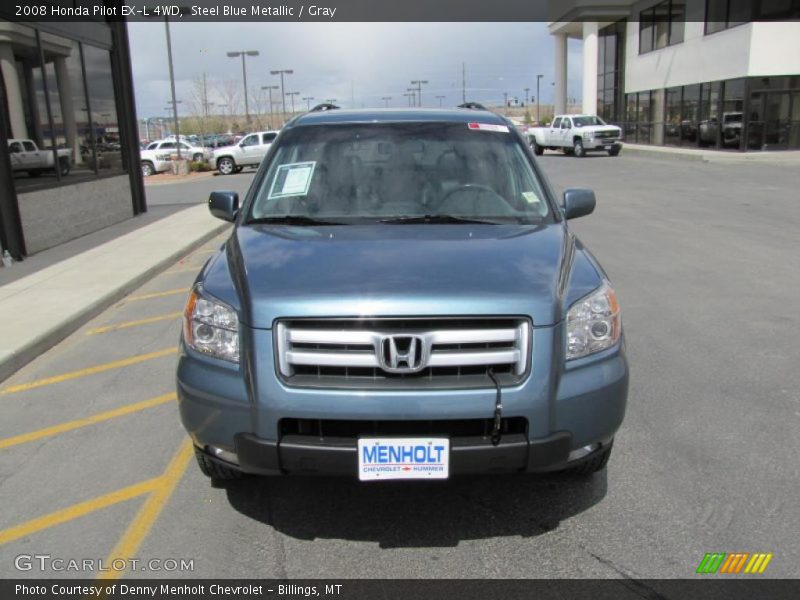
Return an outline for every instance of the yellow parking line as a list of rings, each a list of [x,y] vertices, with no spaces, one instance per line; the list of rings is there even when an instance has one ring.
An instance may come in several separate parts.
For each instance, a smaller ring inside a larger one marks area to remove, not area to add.
[[[160,484],[149,496],[109,556],[108,565],[115,559],[129,559],[134,556],[157,519],[177,486],[185,471],[193,453],[192,441],[187,439],[173,457],[164,473],[160,478]],[[102,572],[98,579],[116,579],[122,577],[124,571],[113,571]]]
[[[138,320],[123,322],[91,329],[86,332],[86,335],[92,335],[127,329],[130,328],[162,321],[175,319],[183,315],[182,311],[165,314]]]
[[[130,296],[124,299],[123,302],[132,302],[164,297],[175,295],[188,294],[189,290],[188,288],[180,288],[162,292],[150,293],[137,296]]]
[[[157,397],[93,415],[88,417],[67,422],[35,431],[0,440],[0,449],[3,449],[59,434],[136,412],[170,402],[176,398],[176,393],[169,393]]]
[[[0,545],[4,544],[40,531],[78,518],[95,511],[136,497],[152,491],[163,485],[163,481],[161,476],[89,500],[29,521],[17,526],[0,531]]]
[[[66,381],[75,379],[110,370],[133,365],[149,360],[175,354],[178,348],[170,348],[139,355],[95,366],[21,384],[15,385],[0,389],[0,396],[29,390]]]

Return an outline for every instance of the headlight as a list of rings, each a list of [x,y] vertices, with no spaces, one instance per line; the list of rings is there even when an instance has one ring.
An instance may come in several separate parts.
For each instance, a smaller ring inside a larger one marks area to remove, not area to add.
[[[594,138],[594,132],[587,132],[583,134],[583,138],[585,139],[589,139],[590,140]]]
[[[187,346],[199,352],[232,362],[239,363],[238,317],[235,311],[226,305],[202,297],[195,288],[191,293],[187,302],[184,314],[184,339]]]
[[[618,302],[614,291],[607,282],[598,289],[574,304],[567,313],[567,339],[566,360],[579,358],[609,348],[619,340],[621,333],[621,326]]]

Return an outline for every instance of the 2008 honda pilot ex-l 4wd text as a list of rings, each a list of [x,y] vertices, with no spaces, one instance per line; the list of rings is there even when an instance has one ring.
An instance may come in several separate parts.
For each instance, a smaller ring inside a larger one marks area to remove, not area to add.
[[[366,480],[441,479],[466,473],[569,471],[586,474],[604,468],[625,412],[628,374],[618,300],[602,268],[567,226],[568,219],[591,213],[596,203],[592,191],[569,188],[558,202],[524,140],[504,117],[471,107],[449,110],[340,110],[325,104],[287,123],[262,163],[243,202],[232,192],[214,192],[208,201],[212,214],[235,224],[230,237],[199,273],[186,307],[177,377],[180,416],[194,443],[200,469],[214,479],[232,478],[243,474],[334,474]]]

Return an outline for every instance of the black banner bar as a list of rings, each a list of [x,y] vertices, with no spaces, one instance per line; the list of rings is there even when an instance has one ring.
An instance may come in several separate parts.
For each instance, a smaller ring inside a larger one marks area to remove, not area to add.
[[[608,580],[440,580],[272,580],[185,580],[129,579],[107,583],[96,580],[0,580],[0,596],[3,600],[28,598],[42,600],[85,600],[93,598],[112,600],[197,600],[217,599],[256,600],[264,599],[299,600],[323,598],[329,600],[498,600],[531,599],[541,600],[573,598],[597,600],[688,600],[699,598],[706,600],[736,600],[741,599],[794,600],[800,596],[800,580],[770,580],[746,576],[723,578],[709,578],[686,580],[638,580],[630,579]]]

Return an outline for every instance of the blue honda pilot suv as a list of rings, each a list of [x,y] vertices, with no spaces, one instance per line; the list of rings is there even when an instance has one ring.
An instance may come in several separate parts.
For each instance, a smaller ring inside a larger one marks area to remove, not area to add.
[[[585,475],[605,467],[626,407],[628,371],[618,300],[603,270],[569,228],[566,220],[592,213],[596,199],[590,189],[567,189],[559,202],[523,139],[506,119],[470,104],[453,110],[342,110],[322,105],[286,124],[263,161],[243,202],[235,192],[214,192],[209,199],[210,213],[235,224],[230,237],[197,277],[186,306],[177,379],[181,420],[193,440],[200,469],[215,480],[247,474],[335,474],[371,481],[399,479],[442,479],[465,473],[568,471]]]

